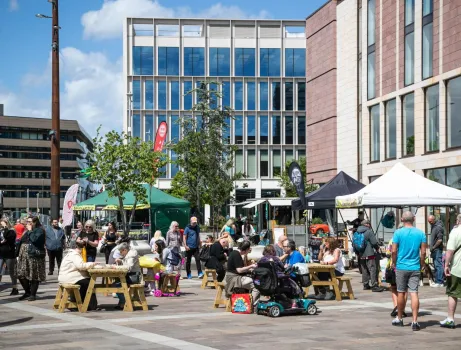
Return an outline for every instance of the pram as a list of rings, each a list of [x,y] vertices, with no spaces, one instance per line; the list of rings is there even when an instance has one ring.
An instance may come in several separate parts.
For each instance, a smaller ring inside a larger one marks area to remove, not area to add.
[[[257,314],[262,315],[268,315],[272,317],[278,317],[285,313],[300,313],[314,315],[317,313],[316,300],[304,299],[304,293],[298,293],[291,284],[293,280],[301,289],[310,284],[310,280],[304,275],[298,274],[295,268],[291,268],[285,271],[283,276],[279,276],[274,262],[260,262],[252,275],[255,288],[259,291],[262,296],[270,297],[268,301],[259,301],[257,307]],[[293,299],[295,302],[297,307],[293,307]],[[294,274],[295,278],[293,279],[289,276]]]

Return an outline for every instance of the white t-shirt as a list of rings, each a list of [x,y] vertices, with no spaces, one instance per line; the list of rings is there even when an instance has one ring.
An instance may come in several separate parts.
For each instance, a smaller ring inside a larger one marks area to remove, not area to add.
[[[447,250],[451,250],[455,251],[457,248],[461,246],[461,226],[459,226],[451,231],[449,237],[449,239],[447,245]],[[459,249],[453,257],[451,264],[451,274],[452,274],[457,277],[461,278],[461,249]]]
[[[335,249],[338,250],[339,250],[340,255],[338,260],[335,264],[335,269],[339,272],[344,274],[345,272],[345,268],[343,263],[342,254],[341,250],[338,248]],[[323,258],[323,261],[328,263],[329,262],[333,260],[334,260],[334,251],[332,255],[329,251],[327,252],[326,252]]]

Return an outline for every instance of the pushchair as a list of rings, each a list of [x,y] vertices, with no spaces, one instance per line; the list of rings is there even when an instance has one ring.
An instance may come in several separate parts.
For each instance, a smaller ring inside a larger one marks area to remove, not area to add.
[[[269,297],[269,300],[265,301],[259,300],[257,307],[257,315],[267,315],[273,317],[278,317],[285,313],[299,313],[313,315],[317,314],[316,300],[304,299],[304,293],[299,293],[291,286],[293,281],[302,289],[310,284],[309,278],[304,275],[298,274],[295,268],[291,268],[285,271],[283,275],[278,275],[274,262],[260,262],[252,275],[255,288],[259,291],[262,296]],[[295,301],[296,307],[293,307],[293,300]],[[292,280],[291,274],[295,276]]]

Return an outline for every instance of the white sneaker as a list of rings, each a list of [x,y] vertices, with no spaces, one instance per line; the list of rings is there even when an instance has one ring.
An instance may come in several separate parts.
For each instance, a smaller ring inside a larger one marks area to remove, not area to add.
[[[434,283],[431,279],[429,279],[429,283],[430,287],[434,287],[434,285],[436,285],[435,281]]]
[[[420,280],[419,285],[421,287],[425,286],[424,285],[423,280]]]
[[[433,283],[435,284],[431,285],[431,287],[438,288],[444,287],[444,285],[442,284]]]

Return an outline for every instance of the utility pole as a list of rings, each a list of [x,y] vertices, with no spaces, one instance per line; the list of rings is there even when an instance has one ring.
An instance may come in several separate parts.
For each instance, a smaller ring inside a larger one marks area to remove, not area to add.
[[[60,106],[59,61],[59,32],[58,7],[58,0],[49,0],[52,5],[52,131],[50,132],[51,140],[51,212],[51,219],[58,219],[60,210]]]

